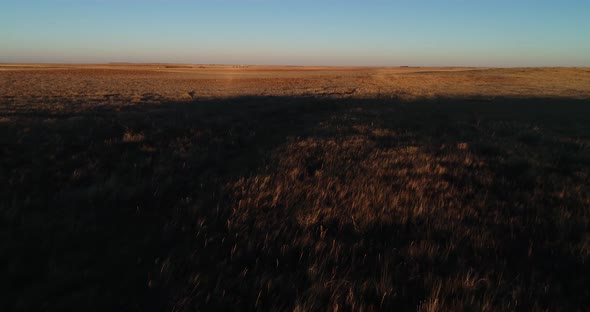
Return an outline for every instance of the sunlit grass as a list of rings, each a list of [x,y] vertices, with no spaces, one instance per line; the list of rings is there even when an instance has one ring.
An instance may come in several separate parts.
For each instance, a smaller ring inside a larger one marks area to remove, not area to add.
[[[72,87],[59,96],[63,81],[47,80],[46,73],[16,75],[24,79],[47,81],[42,90],[56,92],[53,97],[36,96],[25,84],[0,99],[0,170],[3,273],[6,310],[179,310],[390,310],[450,311],[549,310],[583,310],[588,304],[590,240],[590,107],[586,96],[589,78],[583,70],[520,69],[440,73],[326,72],[320,79],[310,74],[279,72],[271,85],[266,79],[235,82],[191,80],[184,74],[169,76],[145,70],[115,72],[92,71],[56,72]],[[225,82],[229,92],[258,94],[278,92],[280,96],[213,97]],[[293,94],[290,90],[310,84],[322,94]],[[73,84],[85,80],[100,81],[102,85]],[[104,75],[114,76],[121,84],[108,83]],[[184,99],[184,92],[202,90]],[[352,86],[359,89],[353,94],[345,93]]]

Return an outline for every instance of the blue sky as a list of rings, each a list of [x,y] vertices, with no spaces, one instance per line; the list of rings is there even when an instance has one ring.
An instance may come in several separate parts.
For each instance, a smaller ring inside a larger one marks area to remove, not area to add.
[[[50,1],[0,0],[0,62],[54,62],[77,63],[134,62],[317,65],[364,65],[391,66],[406,65],[429,66],[590,66],[590,1],[558,0],[484,0],[331,1],[219,0],[215,1],[111,0]]]

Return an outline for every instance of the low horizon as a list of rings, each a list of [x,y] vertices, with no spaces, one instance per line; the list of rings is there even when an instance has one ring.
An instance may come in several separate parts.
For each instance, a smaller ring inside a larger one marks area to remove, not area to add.
[[[297,0],[14,0],[0,5],[0,173],[1,273],[4,278],[2,311],[362,311],[585,311],[590,304],[590,110],[590,1],[572,0],[470,0]]]
[[[99,66],[112,65],[153,66],[157,65],[194,66],[235,66],[258,67],[319,67],[328,68],[332,67],[337,68],[443,68],[463,68],[486,69],[498,69],[537,68],[590,68],[590,66],[485,66],[441,65],[428,65],[424,66],[420,65],[323,65],[319,64],[315,65],[279,64],[249,64],[227,63],[185,63],[163,62],[120,62],[80,63],[54,62],[0,62],[0,66],[27,65],[46,65],[83,66],[90,66],[95,65]]]

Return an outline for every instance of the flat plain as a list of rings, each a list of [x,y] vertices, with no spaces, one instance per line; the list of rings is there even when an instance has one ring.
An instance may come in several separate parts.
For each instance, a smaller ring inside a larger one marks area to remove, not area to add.
[[[153,64],[63,65],[0,65],[0,268],[3,311],[109,311],[292,310],[299,311],[347,310],[470,311],[583,311],[590,303],[590,68],[421,68],[281,67]]]

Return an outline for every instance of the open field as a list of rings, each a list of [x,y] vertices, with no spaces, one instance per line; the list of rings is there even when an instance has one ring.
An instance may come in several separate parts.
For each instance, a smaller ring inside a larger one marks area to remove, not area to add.
[[[590,305],[590,68],[518,68],[510,69],[446,68],[243,67],[192,65],[0,65],[0,273],[2,277],[0,311],[79,311],[322,310],[493,311],[583,311]]]

